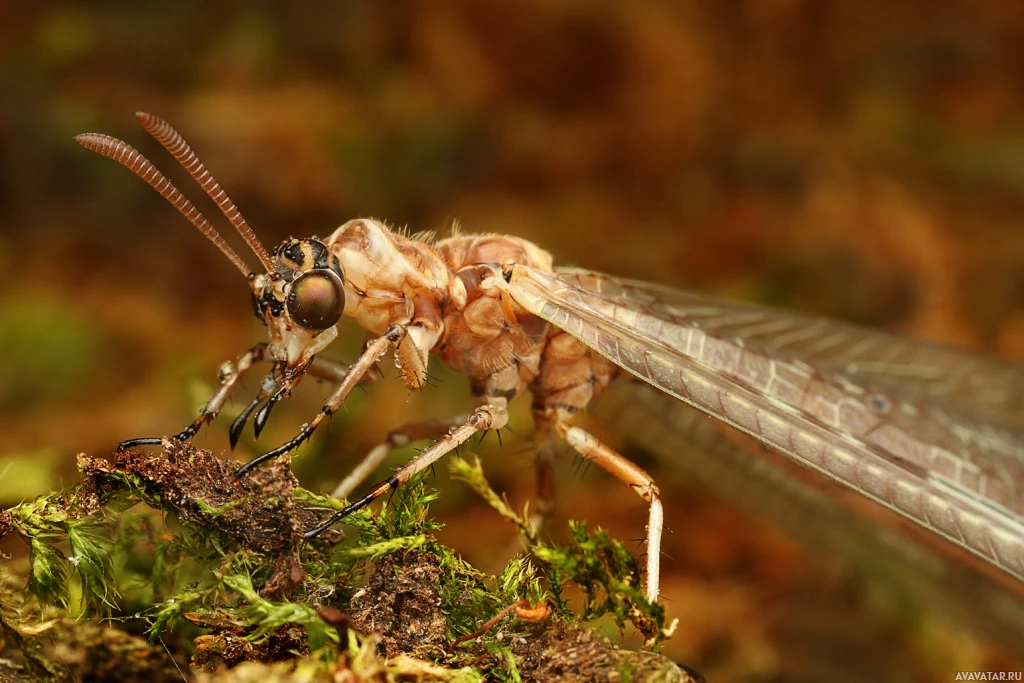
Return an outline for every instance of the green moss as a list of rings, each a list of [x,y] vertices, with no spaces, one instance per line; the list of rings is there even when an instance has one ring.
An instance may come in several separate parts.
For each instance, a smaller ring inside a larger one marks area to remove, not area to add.
[[[25,578],[38,607],[78,615],[130,614],[142,620],[151,642],[172,643],[198,667],[304,656],[325,671],[343,664],[354,669],[371,641],[349,634],[349,627],[381,633],[375,647],[392,657],[407,654],[473,681],[486,674],[496,680],[521,681],[522,654],[501,633],[532,632],[536,643],[538,634],[559,633],[576,622],[611,615],[621,629],[629,621],[654,640],[663,633],[663,612],[643,598],[638,563],[624,548],[601,531],[590,533],[585,524],[572,524],[570,543],[563,547],[539,543],[531,535],[525,512],[519,515],[488,487],[479,464],[453,460],[453,470],[527,537],[530,553],[512,558],[500,575],[489,576],[469,565],[432,535],[441,526],[429,516],[429,504],[438,496],[417,479],[400,488],[375,511],[364,509],[345,520],[345,531],[332,530],[312,542],[302,542],[301,531],[345,504],[290,484],[286,461],[264,475],[278,487],[261,500],[250,491],[266,485],[234,482],[231,466],[203,452],[186,449],[168,454],[122,456],[116,465],[83,458],[84,483],[10,509],[11,528],[29,543],[32,565]],[[568,584],[578,585],[586,598],[578,615],[561,598]],[[535,607],[541,619],[518,618],[514,605]],[[504,611],[509,612],[482,634],[481,626]],[[194,487],[182,479],[184,471],[194,478]],[[478,637],[451,645],[473,633]],[[193,650],[187,643],[200,634]]]
[[[71,607],[72,595],[79,595],[78,608],[83,612],[114,606],[117,594],[109,551],[109,541],[101,532],[102,515],[80,517],[70,510],[77,505],[75,488],[61,494],[47,494],[11,510],[12,528],[29,543],[32,561],[28,585],[29,591],[44,603],[67,608]]]

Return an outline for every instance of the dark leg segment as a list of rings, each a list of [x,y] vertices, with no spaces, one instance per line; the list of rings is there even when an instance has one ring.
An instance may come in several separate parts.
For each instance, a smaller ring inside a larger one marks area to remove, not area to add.
[[[262,407],[257,411],[253,421],[253,428],[254,438],[258,439],[269,418],[271,411],[274,407],[281,399],[290,394],[291,390],[298,382],[299,374],[295,380],[287,384],[283,384],[274,391],[269,397]]]
[[[430,420],[407,424],[390,433],[384,441],[372,449],[362,460],[331,493],[334,498],[344,499],[373,472],[391,451],[419,440],[437,437],[445,432],[466,422],[469,418],[465,414],[449,418]]]
[[[339,409],[345,399],[356,385],[393,346],[405,336],[405,328],[394,324],[383,336],[371,341],[360,357],[325,403],[316,417],[304,426],[295,437],[276,448],[253,459],[236,470],[236,477],[239,478],[264,462],[288,452],[292,450],[311,437],[319,425]]]
[[[229,433],[231,448],[234,449],[247,422],[262,401],[268,398],[275,403],[280,398],[286,396],[285,389],[293,388],[297,382],[293,381],[291,385],[279,389],[275,392],[278,387],[278,379],[268,375],[258,395],[249,403],[232,423]],[[328,359],[314,358],[306,368],[305,373],[330,382],[336,384],[343,382],[350,371],[351,367]],[[269,415],[269,409],[265,407],[257,415],[254,425],[254,437],[258,438]],[[365,374],[359,383],[366,381],[372,381],[380,378],[380,373],[374,370]]]
[[[248,420],[257,407],[266,397],[261,391],[241,412],[233,421],[229,429],[229,437],[230,447],[233,451]]]
[[[305,533],[305,538],[310,539],[315,537],[343,519],[366,506],[379,497],[405,483],[413,476],[425,469],[479,432],[503,428],[508,419],[506,399],[494,398],[492,403],[478,407],[462,425],[452,430],[435,444],[421,453],[390,477],[374,486],[370,492],[329,517],[324,523]]]
[[[240,378],[250,370],[253,365],[265,359],[267,347],[267,343],[259,343],[240,356],[234,363],[228,362],[222,365],[220,372],[220,385],[194,421],[173,438],[184,441],[193,437],[203,425],[208,423],[214,419],[221,409]],[[144,445],[159,445],[162,441],[162,437],[150,437],[127,440],[119,444],[117,448],[118,452],[131,448]]]

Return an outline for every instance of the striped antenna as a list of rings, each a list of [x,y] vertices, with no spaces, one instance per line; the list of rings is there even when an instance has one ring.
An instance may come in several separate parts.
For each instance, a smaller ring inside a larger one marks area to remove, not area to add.
[[[198,209],[142,154],[125,142],[107,135],[86,132],[75,137],[76,141],[85,148],[113,160],[134,173],[152,187],[183,215],[206,237],[248,278],[252,271],[238,254],[213,227]]]
[[[257,256],[268,272],[274,272],[275,268],[270,256],[234,203],[179,133],[167,121],[156,115],[144,112],[137,112],[136,117],[146,131],[164,147],[185,169],[196,181],[232,224]]]

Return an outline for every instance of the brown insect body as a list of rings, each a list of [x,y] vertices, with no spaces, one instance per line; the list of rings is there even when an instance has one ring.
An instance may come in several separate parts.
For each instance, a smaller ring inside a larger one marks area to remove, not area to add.
[[[307,533],[309,539],[408,480],[476,434],[506,425],[508,400],[525,390],[532,392],[537,447],[537,522],[551,510],[553,442],[559,440],[619,478],[648,504],[647,598],[657,600],[663,513],[658,488],[649,475],[571,421],[617,375],[633,377],[747,435],[905,517],[1017,579],[1024,579],[1024,500],[1024,428],[1019,411],[1024,395],[1024,371],[1003,363],[848,325],[711,298],[585,271],[554,269],[550,255],[526,240],[498,235],[454,236],[435,243],[400,235],[373,219],[349,220],[326,239],[291,239],[268,254],[240,214],[180,136],[158,116],[138,114],[143,126],[185,166],[244,238],[264,267],[255,275],[190,202],[138,152],[120,140],[97,134],[79,135],[78,142],[128,167],[162,194],[249,278],[257,314],[267,325],[270,338],[221,368],[220,386],[196,420],[176,436],[186,440],[217,415],[241,376],[263,359],[274,363],[258,394],[230,427],[234,445],[251,416],[257,437],[274,405],[310,373],[337,385],[317,415],[289,441],[238,468],[241,477],[262,462],[296,448],[340,407],[349,393],[386,355],[394,355],[404,383],[415,390],[426,384],[429,354],[469,377],[477,406],[471,414],[407,425],[391,433],[334,490],[335,495],[346,499],[394,447],[431,436],[440,438],[387,479]],[[316,357],[335,337],[341,317],[349,316],[375,336],[349,368]],[[124,442],[121,447],[161,443],[155,437]]]
[[[391,232],[378,221],[364,219],[347,222],[324,242],[338,259],[346,276],[346,313],[363,327],[379,335],[396,323],[405,326],[407,333],[397,350],[397,362],[410,389],[422,388],[430,351],[435,351],[442,362],[467,376],[479,402],[507,401],[528,388],[533,389],[537,405],[543,406],[550,395],[563,392],[566,386],[595,385],[591,362],[596,362],[587,348],[569,336],[548,350],[548,342],[555,328],[513,303],[499,283],[502,265],[523,264],[549,272],[553,269],[551,256],[537,246],[520,238],[492,235],[470,235],[447,238],[434,245]],[[563,406],[573,412],[582,407],[596,391],[577,392]]]
[[[330,253],[323,266],[343,274],[344,314],[374,334],[382,335],[393,325],[402,325],[406,333],[395,349],[396,363],[407,386],[419,390],[426,382],[429,354],[434,351],[443,363],[468,377],[478,404],[505,403],[526,389],[532,390],[537,410],[560,408],[571,414],[584,406],[610,382],[615,367],[573,338],[515,304],[499,283],[502,266],[521,264],[552,273],[552,257],[528,240],[499,235],[470,235],[450,237],[435,244],[397,234],[375,219],[360,219],[347,222],[325,240],[289,240],[273,251],[278,277],[257,276],[252,280],[256,301],[277,301],[279,306],[257,304],[272,336],[268,355],[286,364],[289,372],[299,372],[336,334],[334,327],[313,332],[296,323],[286,303],[294,280],[316,269],[317,253]]]

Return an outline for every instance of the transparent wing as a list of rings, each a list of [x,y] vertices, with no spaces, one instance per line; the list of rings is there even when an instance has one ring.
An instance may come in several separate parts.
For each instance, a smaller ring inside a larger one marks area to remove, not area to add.
[[[915,397],[971,412],[987,422],[1024,429],[1024,371],[992,359],[837,321],[695,294],[654,284],[612,278],[576,269],[561,269],[558,274],[570,283],[653,313],[687,321],[721,337],[734,337],[774,355],[800,359],[817,366],[826,366],[879,390],[890,389],[906,398]]]
[[[1024,391],[1024,372],[1012,366],[843,324],[708,298],[578,270],[547,273],[516,265],[509,275],[509,294],[522,307],[570,333],[620,367],[653,386],[747,434],[800,463],[905,516],[1024,581],[1024,440],[1017,411]]]

